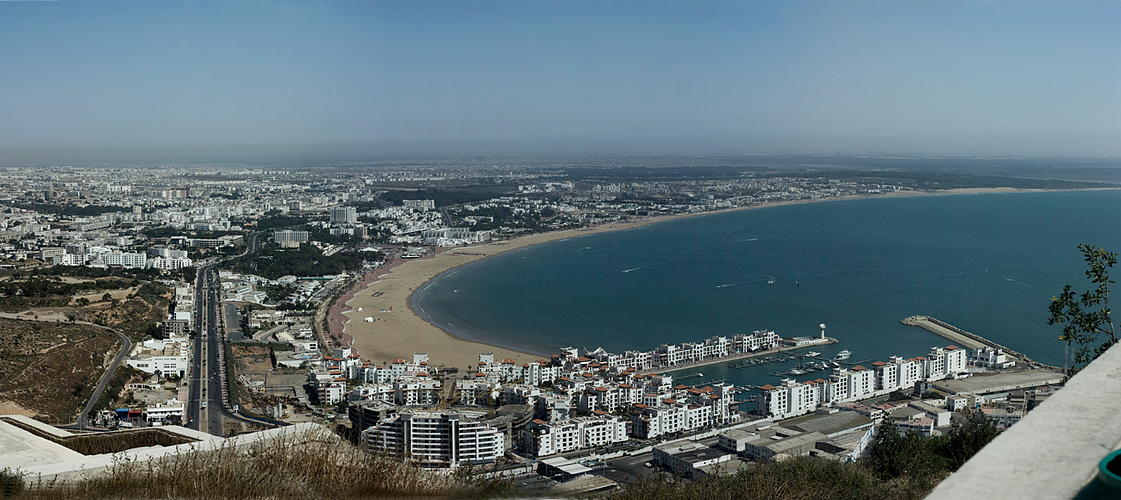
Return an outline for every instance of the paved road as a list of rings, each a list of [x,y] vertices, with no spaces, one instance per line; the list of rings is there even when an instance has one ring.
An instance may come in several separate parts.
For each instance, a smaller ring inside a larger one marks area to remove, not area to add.
[[[77,418],[77,425],[78,429],[83,429],[87,424],[87,417],[90,412],[107,385],[109,381],[126,356],[132,351],[133,343],[128,337],[118,330],[103,326],[92,324],[89,325],[116,333],[124,342],[122,348],[101,378],[98,384],[95,388],[89,400]]]
[[[219,436],[224,436],[224,420],[231,420],[239,422],[270,425],[269,422],[246,418],[226,407],[228,399],[225,385],[226,379],[224,357],[224,323],[220,320],[221,292],[217,271],[211,263],[200,268],[196,281],[196,324],[200,333],[191,342],[192,356],[188,408],[188,427]],[[255,250],[258,246],[256,233],[250,237],[250,248]]]

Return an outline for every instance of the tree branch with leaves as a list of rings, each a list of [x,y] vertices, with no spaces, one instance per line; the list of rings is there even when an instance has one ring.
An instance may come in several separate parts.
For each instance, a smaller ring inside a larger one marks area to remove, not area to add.
[[[1077,245],[1089,267],[1085,273],[1095,287],[1080,294],[1073,293],[1071,285],[1066,285],[1061,295],[1051,298],[1049,325],[1063,324],[1063,332],[1058,339],[1067,343],[1068,347],[1073,343],[1078,346],[1074,353],[1073,364],[1070,368],[1071,373],[1078,371],[1118,342],[1118,333],[1110,315],[1109,300],[1109,285],[1114,283],[1109,277],[1109,271],[1117,262],[1118,254],[1090,245]]]

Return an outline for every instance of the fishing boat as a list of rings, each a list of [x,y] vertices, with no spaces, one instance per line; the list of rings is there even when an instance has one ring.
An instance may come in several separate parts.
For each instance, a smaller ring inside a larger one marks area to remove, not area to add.
[[[834,360],[837,361],[841,361],[846,360],[851,356],[852,352],[848,350],[842,350],[835,356]]]

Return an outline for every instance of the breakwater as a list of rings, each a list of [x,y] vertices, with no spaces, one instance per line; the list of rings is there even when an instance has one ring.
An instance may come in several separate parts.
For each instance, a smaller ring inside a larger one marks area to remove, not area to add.
[[[963,347],[976,350],[985,347],[1001,350],[1008,355],[1017,359],[1021,366],[1047,369],[1063,373],[1063,368],[1047,365],[1034,361],[1027,356],[976,334],[964,330],[932,317],[920,315],[915,315],[903,319],[900,323],[910,326],[917,326],[959,344]]]

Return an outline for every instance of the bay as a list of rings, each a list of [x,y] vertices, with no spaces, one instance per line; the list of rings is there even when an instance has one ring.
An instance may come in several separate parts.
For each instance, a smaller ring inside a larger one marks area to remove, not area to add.
[[[1015,349],[1043,363],[1062,366],[1065,358],[1058,327],[1047,325],[1049,299],[1069,282],[1078,290],[1088,289],[1079,242],[1121,251],[1121,190],[892,197],[842,200],[735,211],[658,223],[631,230],[572,238],[516,250],[451,270],[425,285],[414,296],[412,305],[433,322],[456,336],[548,355],[568,345],[619,352],[770,328],[783,337],[817,335],[820,322],[841,343],[814,349],[828,356],[847,348],[855,361],[917,356],[950,342],[920,329],[899,324],[904,317],[919,314],[932,316]],[[777,382],[770,373],[794,366],[794,361],[736,370],[725,364],[702,367],[705,376],[688,381],[728,379],[740,386]]]

